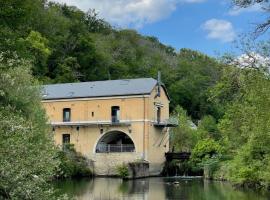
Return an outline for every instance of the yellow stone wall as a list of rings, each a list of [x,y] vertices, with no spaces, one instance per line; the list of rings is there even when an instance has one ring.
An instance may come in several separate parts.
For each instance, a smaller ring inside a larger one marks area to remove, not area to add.
[[[149,127],[148,136],[148,159],[151,164],[150,165],[150,170],[152,174],[159,174],[162,169],[163,165],[165,161],[165,153],[169,151],[169,129],[165,127],[166,128],[162,128],[153,126],[153,124],[149,124],[148,129]],[[155,121],[156,119],[157,106],[154,105],[159,104],[161,104],[161,121],[162,121],[169,118],[169,100],[165,93],[165,92],[162,88],[160,97],[156,97],[156,93],[155,90],[151,93],[150,100],[150,109],[149,107],[150,118]]]
[[[169,118],[169,101],[162,87],[160,98],[156,96],[156,87],[150,95],[130,96],[126,96],[106,98],[91,98],[77,99],[55,100],[44,100],[43,104],[48,116],[49,123],[60,125],[54,125],[54,137],[56,145],[62,145],[62,134],[70,134],[71,143],[74,144],[76,150],[94,161],[99,169],[95,171],[103,171],[107,170],[108,165],[105,166],[104,158],[108,159],[108,155],[96,155],[102,153],[95,153],[95,148],[97,143],[102,136],[108,132],[115,130],[121,131],[130,136],[135,145],[136,153],[123,153],[123,157],[117,156],[118,162],[111,163],[115,167],[117,164],[133,160],[144,159],[150,162],[150,173],[155,174],[159,173],[165,160],[164,153],[168,151],[169,147],[168,134],[168,130],[165,128],[156,128],[153,124],[156,119],[157,105],[161,106],[161,121]],[[120,121],[123,120],[130,122],[130,125],[113,126],[111,125],[101,125],[100,122],[111,121],[111,106],[120,106]],[[63,108],[71,108],[71,122],[88,122],[92,125],[84,126],[79,126],[79,130],[77,130],[77,126],[63,126]],[[110,153],[113,159],[115,157],[116,153]],[[100,129],[104,129],[102,135]],[[92,116],[92,112],[94,112],[94,116]]]

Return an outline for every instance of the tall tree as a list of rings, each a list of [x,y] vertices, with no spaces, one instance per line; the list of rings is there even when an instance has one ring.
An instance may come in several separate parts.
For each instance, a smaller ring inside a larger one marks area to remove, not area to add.
[[[52,137],[46,123],[46,116],[41,104],[40,91],[36,81],[32,76],[30,70],[30,63],[16,58],[11,60],[4,61],[1,56],[0,65],[0,138],[0,199],[54,199],[54,194],[52,189],[48,183],[53,176],[55,170],[58,165],[55,159],[55,152]]]

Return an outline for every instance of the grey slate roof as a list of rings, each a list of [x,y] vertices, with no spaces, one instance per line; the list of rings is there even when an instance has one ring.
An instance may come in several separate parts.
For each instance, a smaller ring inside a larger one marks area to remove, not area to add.
[[[139,79],[132,79],[116,80],[98,81],[90,82],[70,83],[60,84],[44,85],[42,89],[42,97],[44,100],[55,99],[67,99],[74,98],[97,97],[120,96],[127,95],[131,95],[150,94],[153,89],[157,84],[157,80],[150,78],[141,78]]]

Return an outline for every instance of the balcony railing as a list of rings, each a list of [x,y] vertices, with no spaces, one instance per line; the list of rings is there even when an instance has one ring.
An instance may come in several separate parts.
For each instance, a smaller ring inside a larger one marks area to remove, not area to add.
[[[134,145],[130,144],[118,144],[120,145],[116,144],[98,144],[96,149],[96,153],[105,153],[116,152],[114,153],[121,152],[134,152],[135,150],[135,149]]]
[[[89,126],[104,125],[108,125],[125,126],[129,126],[131,124],[131,120],[127,119],[123,120],[110,119],[112,120],[105,120],[87,121],[79,121],[61,122],[56,122],[52,121],[48,123],[52,125],[53,126],[87,126],[85,127]]]
[[[154,122],[154,125],[158,127],[177,127],[179,123],[178,118],[174,117],[170,117],[169,119],[161,120]]]

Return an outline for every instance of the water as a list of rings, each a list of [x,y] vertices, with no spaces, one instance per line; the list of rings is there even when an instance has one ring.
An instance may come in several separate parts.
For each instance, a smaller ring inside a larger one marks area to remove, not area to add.
[[[259,194],[251,190],[235,190],[229,183],[223,182],[213,182],[200,179],[165,178],[152,178],[123,181],[122,179],[110,178],[97,178],[93,179],[71,180],[57,182],[55,185],[59,192],[67,194],[74,197],[79,200],[263,200],[270,199],[270,194],[265,195]]]

